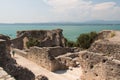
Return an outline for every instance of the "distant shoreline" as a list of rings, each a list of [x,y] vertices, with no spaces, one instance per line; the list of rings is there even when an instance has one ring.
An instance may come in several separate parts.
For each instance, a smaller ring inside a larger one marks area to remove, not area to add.
[[[111,21],[97,20],[95,20],[93,21],[78,22],[27,22],[21,23],[23,22],[17,23],[18,22],[12,23],[0,23],[0,25],[3,24],[9,24],[7,25],[14,24],[18,24],[16,25],[20,24],[24,24],[27,25],[28,24],[32,25],[32,24],[45,25],[120,25],[120,21]]]
[[[82,25],[120,25],[120,23],[0,23],[0,25],[74,25],[76,26],[79,25],[77,26]]]

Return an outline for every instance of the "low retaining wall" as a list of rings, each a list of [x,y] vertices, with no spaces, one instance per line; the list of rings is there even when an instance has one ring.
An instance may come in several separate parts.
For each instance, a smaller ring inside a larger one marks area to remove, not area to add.
[[[46,48],[48,47],[43,48],[35,47],[31,47],[30,50],[27,55],[27,58],[32,61],[45,68],[48,70],[53,71],[64,69],[68,68],[63,64],[54,58],[54,56],[50,54],[50,52],[51,48]]]
[[[66,53],[72,49],[60,47],[42,47],[44,48],[36,47],[31,47],[29,51],[28,52],[24,52],[24,51],[18,49],[14,49],[15,53],[24,57],[36,63],[44,68],[46,68],[48,70],[53,71],[66,69],[69,67],[65,66],[67,65],[63,63],[55,58],[55,57]]]
[[[60,47],[48,47],[49,51],[48,49],[49,54],[55,57],[65,54],[69,52],[73,52],[75,51],[70,48]],[[47,47],[46,46],[46,48],[47,48]]]

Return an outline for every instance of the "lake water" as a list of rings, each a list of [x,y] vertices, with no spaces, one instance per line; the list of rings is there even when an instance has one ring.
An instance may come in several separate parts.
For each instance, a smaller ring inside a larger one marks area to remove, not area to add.
[[[15,38],[16,36],[16,31],[27,30],[50,30],[59,28],[63,29],[63,33],[64,35],[67,39],[75,41],[78,36],[83,33],[87,33],[93,31],[100,32],[98,31],[107,30],[120,30],[120,24],[114,24],[110,25],[106,24],[102,25],[104,24],[98,24],[100,25],[96,24],[92,25],[93,24],[87,25],[89,24],[68,24],[70,25],[66,24],[54,24],[56,25],[52,24],[0,24],[0,34],[4,34],[10,36],[11,38]]]

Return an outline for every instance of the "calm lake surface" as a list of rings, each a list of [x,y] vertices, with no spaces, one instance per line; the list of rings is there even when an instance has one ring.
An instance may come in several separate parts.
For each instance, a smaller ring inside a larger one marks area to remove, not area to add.
[[[90,25],[86,24],[0,24],[0,34],[4,34],[10,36],[11,38],[15,38],[16,36],[16,31],[27,30],[50,30],[59,28],[63,29],[63,33],[64,35],[67,39],[75,41],[78,36],[83,33],[87,33],[93,31],[100,32],[98,31],[107,30],[120,30],[120,24],[88,24]]]

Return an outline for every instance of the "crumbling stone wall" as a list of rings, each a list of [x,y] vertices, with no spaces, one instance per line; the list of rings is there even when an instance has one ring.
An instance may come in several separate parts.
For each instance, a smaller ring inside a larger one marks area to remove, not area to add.
[[[106,40],[100,40],[102,41],[97,41],[94,43],[92,45],[89,49],[89,51],[101,54],[105,54],[103,55],[108,56],[118,60],[120,60],[120,43],[116,42],[104,41]]]
[[[20,49],[22,50],[24,46],[23,42],[23,38],[19,37],[19,38],[12,39],[11,42],[14,46],[15,48]]]
[[[32,55],[31,52],[31,47],[30,50],[27,50],[26,53],[23,49],[22,51],[18,49],[14,49],[14,50],[17,54],[29,59],[43,67],[51,71],[53,70],[49,69],[51,67],[48,66],[49,60],[46,60],[46,57],[42,57],[44,53],[44,56],[47,56],[48,54],[52,57],[50,58],[54,58],[57,62],[57,64],[53,64],[53,65],[57,65],[59,61],[60,64],[59,65],[60,67],[62,63],[62,66],[64,63],[65,69],[71,67],[77,67],[79,64],[78,57],[79,53],[75,51],[76,52],[74,52],[74,48],[70,48],[56,47],[49,47],[39,48],[37,47],[35,51],[34,49],[34,52],[32,49],[33,53],[32,51]],[[57,68],[54,70],[52,71],[58,70],[61,68]],[[73,52],[73,53],[67,53],[69,52]],[[40,51],[37,50],[41,49],[40,50]],[[53,60],[52,62],[54,63]],[[47,62],[46,64],[44,63]],[[39,52],[36,52],[37,51]]]
[[[53,48],[45,47],[41,48],[37,47],[31,47],[28,53],[27,52],[27,57],[30,61],[31,60],[41,66],[47,69],[47,70],[54,71],[64,69],[68,68],[65,66],[67,65],[65,65],[59,61],[55,59],[55,58],[51,53],[50,55],[50,50]],[[54,53],[52,54],[58,54],[56,53],[58,52]],[[57,46],[56,49],[58,49]]]
[[[112,59],[108,57],[104,56],[100,54],[87,51],[82,51],[84,52],[80,52],[79,58],[80,64],[83,70],[83,75],[81,76],[81,80],[120,80],[120,61],[118,60]]]
[[[79,61],[81,66],[83,70],[83,75],[81,77],[82,79],[80,80],[119,80],[120,78],[120,45],[119,41],[113,40],[115,41],[111,41],[110,38],[116,33],[113,31],[103,31],[99,33],[97,41],[94,42],[88,50],[89,51],[86,51],[80,52],[79,57]]]
[[[26,49],[26,42],[29,41],[29,38],[33,38],[38,40],[40,42],[39,46],[42,47],[50,47],[59,46],[64,47],[65,45],[65,39],[62,33],[63,30],[61,29],[58,29],[54,30],[37,30],[23,31],[17,31],[17,38],[13,40],[12,41],[12,42],[15,46],[16,48],[21,49]]]
[[[17,65],[16,61],[12,58],[11,59],[10,50],[10,40],[5,39],[7,40],[2,40],[5,38],[1,39],[0,40],[0,67],[1,67],[9,74],[14,77],[15,77],[16,80],[34,80],[35,78],[34,74],[29,70],[18,65]]]
[[[66,53],[70,52],[74,52],[74,50],[70,48],[66,47],[62,48],[64,47],[48,47],[49,49],[49,54],[55,57],[66,54]],[[47,48],[47,47],[46,46],[46,48]]]
[[[33,47],[31,48],[26,52],[22,50],[22,51],[18,49],[14,49],[14,50],[17,54],[29,59],[43,67],[51,71],[59,70],[60,69],[64,69],[64,68],[59,68],[57,65],[57,64],[61,67],[64,63],[65,68],[66,69],[66,68],[71,67],[75,67],[79,64],[77,63],[78,61],[78,54],[80,53],[75,52],[77,53],[67,53],[70,52],[74,52],[74,48],[57,47],[45,47],[41,48],[37,47]],[[52,63],[53,64],[50,64],[54,66],[47,65],[51,63]],[[58,64],[59,62],[61,64]],[[54,60],[49,60],[52,59]],[[51,69],[53,68],[54,70]]]
[[[56,59],[60,61],[66,65],[66,66],[71,67],[75,67],[79,66],[79,62],[78,57],[79,59],[79,53],[77,52],[75,53],[67,53],[63,55],[57,56]]]

